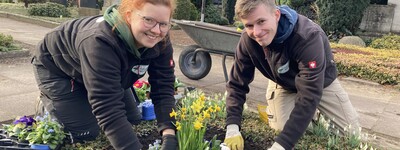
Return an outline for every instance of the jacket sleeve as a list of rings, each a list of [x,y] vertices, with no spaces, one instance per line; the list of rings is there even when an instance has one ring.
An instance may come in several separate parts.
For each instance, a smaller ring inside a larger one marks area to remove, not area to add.
[[[119,54],[112,45],[115,44],[100,38],[91,37],[84,40],[79,47],[81,68],[84,84],[87,90],[89,102],[92,106],[93,112],[98,121],[99,126],[101,127],[110,142],[115,149],[139,149],[142,147],[131,125],[126,116],[125,107],[123,102],[124,90],[121,84],[121,62],[120,58],[124,54]]]
[[[325,52],[324,47],[323,40],[322,36],[325,36],[324,33],[316,31],[318,32],[312,32],[307,35],[308,39],[301,40],[296,44],[300,47],[294,47],[293,54],[293,58],[298,64],[299,73],[297,75],[295,79],[295,84],[297,92],[294,109],[292,111],[282,131],[275,140],[277,142],[287,149],[292,149],[299,139],[304,133],[307,127],[311,121],[314,114],[322,96],[323,89],[324,85],[324,80],[326,64]]]
[[[233,124],[241,125],[242,114],[243,110],[243,106],[246,100],[246,94],[249,93],[249,84],[253,81],[254,77],[255,66],[253,64],[246,50],[245,42],[242,37],[236,49],[235,60],[230,72],[229,80],[226,86],[228,94],[226,100],[226,108],[227,114],[226,121],[226,125]]]
[[[148,71],[149,75],[149,81],[151,88],[150,96],[154,105],[155,112],[158,124],[158,130],[161,135],[161,131],[165,129],[174,129],[175,131],[175,126],[172,124],[175,120],[169,116],[169,113],[172,112],[172,109],[175,109],[174,86],[175,77],[174,72],[174,68],[175,64],[173,58],[173,49],[171,44],[169,40],[167,40],[166,43],[161,43],[157,45],[160,50],[160,55],[156,58],[150,63]]]

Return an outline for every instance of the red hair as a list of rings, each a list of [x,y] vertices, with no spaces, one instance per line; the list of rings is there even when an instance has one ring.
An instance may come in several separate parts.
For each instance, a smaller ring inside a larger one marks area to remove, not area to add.
[[[118,8],[118,10],[121,15],[124,14],[129,11],[136,10],[140,10],[146,4],[144,3],[149,3],[155,5],[163,5],[168,7],[171,9],[170,18],[172,17],[175,8],[175,4],[174,0],[122,0]]]

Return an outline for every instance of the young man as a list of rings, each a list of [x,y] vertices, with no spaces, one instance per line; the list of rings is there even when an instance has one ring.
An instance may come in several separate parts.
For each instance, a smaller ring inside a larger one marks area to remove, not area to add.
[[[245,26],[245,30],[240,39],[235,56],[235,61],[232,68],[227,86],[228,95],[226,104],[227,106],[227,130],[225,142],[232,149],[243,149],[243,139],[239,130],[241,123],[243,107],[246,99],[246,95],[249,91],[249,85],[254,77],[254,73],[256,68],[266,77],[270,80],[266,94],[268,105],[269,124],[273,128],[282,132],[275,138],[275,142],[270,149],[293,149],[298,140],[303,134],[311,121],[315,113],[317,108],[337,125],[342,132],[345,127],[351,125],[352,129],[358,129],[358,116],[351,103],[346,92],[344,90],[337,79],[337,70],[327,36],[319,26],[307,18],[298,14],[293,10],[286,6],[276,7],[274,1],[270,0],[238,0],[235,7],[235,13]]]

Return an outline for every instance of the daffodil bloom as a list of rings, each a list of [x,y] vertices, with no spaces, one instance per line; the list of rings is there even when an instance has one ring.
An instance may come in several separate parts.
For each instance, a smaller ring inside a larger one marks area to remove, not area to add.
[[[217,105],[215,105],[215,111],[217,112],[221,111],[221,108]]]
[[[194,125],[195,130],[200,130],[203,126],[201,122],[197,121],[196,122],[195,120]]]
[[[196,103],[194,103],[191,107],[196,113],[200,113],[200,112],[202,108],[202,106]]]
[[[182,127],[181,125],[180,125],[175,128],[179,131],[180,131]]]
[[[205,95],[203,93],[200,97],[200,98],[203,102],[205,99]]]
[[[169,114],[171,118],[177,116],[177,114],[174,109],[171,110],[173,111]]]
[[[184,113],[188,110],[184,107],[182,108],[181,109],[182,113]]]
[[[203,114],[204,118],[210,118],[211,117],[210,113],[207,112],[209,111],[203,111]]]
[[[212,107],[210,107],[206,110],[210,112],[214,112],[214,108],[213,110]]]
[[[186,115],[185,114],[181,114],[181,118],[182,120],[186,119]]]
[[[182,127],[181,123],[177,121],[176,124],[176,128],[179,132],[180,131]]]
[[[204,118],[200,115],[199,115],[196,121],[203,122],[204,120]]]

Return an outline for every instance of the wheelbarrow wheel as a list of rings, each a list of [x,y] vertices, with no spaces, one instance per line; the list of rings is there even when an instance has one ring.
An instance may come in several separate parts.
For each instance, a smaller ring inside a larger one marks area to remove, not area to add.
[[[201,47],[197,45],[191,45],[184,48],[179,57],[179,66],[181,71],[184,75],[190,79],[194,80],[198,80],[204,78],[209,72],[211,68],[212,63],[211,61],[211,57],[209,53],[204,51],[198,51],[196,54],[196,59],[194,62],[193,59],[194,55],[197,48]]]

